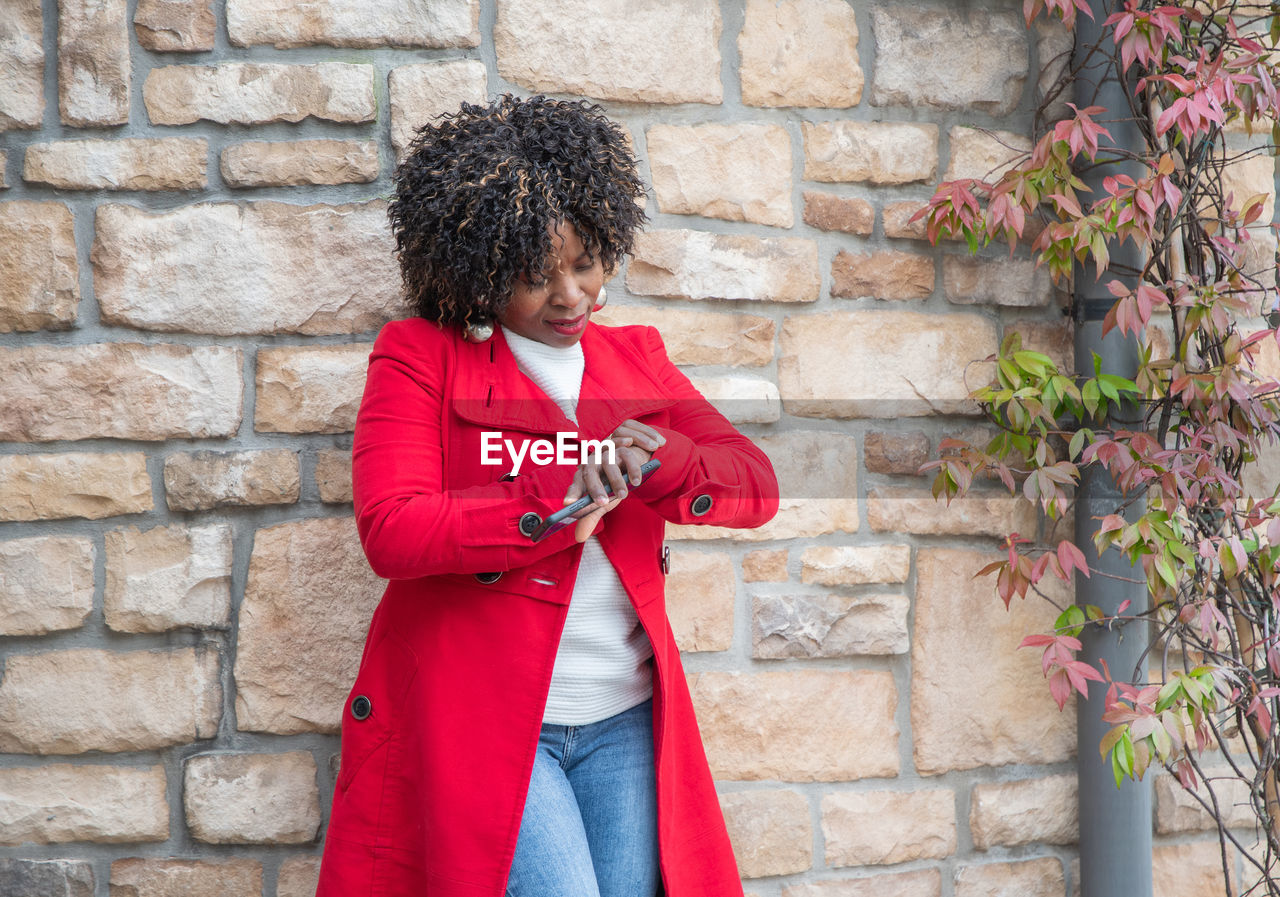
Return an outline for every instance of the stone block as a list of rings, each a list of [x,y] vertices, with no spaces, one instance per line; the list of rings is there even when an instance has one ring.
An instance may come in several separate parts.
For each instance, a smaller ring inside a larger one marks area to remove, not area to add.
[[[232,437],[239,428],[242,410],[241,351],[228,347],[117,343],[103,343],[66,347],[42,346],[0,349],[0,380],[4,402],[0,403],[0,440],[28,442],[108,438],[158,441],[173,438]]]
[[[1044,764],[1064,761],[1074,753],[1076,720],[1069,707],[1061,713],[1051,699],[1040,669],[1040,652],[1016,648],[1026,635],[1050,630],[1057,613],[1052,605],[1040,599],[1015,600],[1007,612],[995,593],[991,578],[973,579],[975,571],[1001,555],[974,551],[929,548],[917,551],[917,583],[912,652],[911,716],[916,769],[925,776],[953,770],[1010,764]],[[1070,595],[1063,589],[1050,592],[1062,603],[1070,603]]]
[[[949,180],[974,179],[994,184],[1012,167],[1032,150],[1032,143],[1027,136],[1008,131],[980,129],[966,126],[955,126],[949,130],[950,162],[942,179]]]
[[[670,359],[677,365],[763,366],[773,361],[776,324],[771,318],[746,314],[724,314],[675,308],[655,308],[620,305],[611,302],[607,307],[593,316],[592,321],[613,326],[643,325],[656,327],[660,332]]]
[[[957,897],[1066,897],[1064,872],[1061,861],[1053,857],[1046,857],[1032,860],[960,866],[955,874],[953,894]]]
[[[165,798],[166,778],[162,765],[137,768],[100,765],[51,764],[39,766],[0,768],[0,845],[67,843],[72,842],[127,843],[166,841],[169,836],[169,808]]]
[[[1224,882],[1223,867],[1219,843],[1215,840],[1154,846],[1152,853],[1153,897],[1220,897],[1238,892],[1233,887],[1236,877],[1233,869],[1230,882]],[[1255,874],[1246,863],[1245,869],[1247,877],[1252,880]]]
[[[362,393],[371,343],[338,346],[260,349],[257,356],[257,397],[254,426],[257,432],[318,433],[352,432]]]
[[[224,182],[232,187],[327,185],[376,181],[379,171],[377,141],[363,140],[314,139],[282,142],[250,141],[226,147],[220,155],[220,169]]]
[[[1216,831],[1216,824],[1213,817],[1192,794],[1184,789],[1175,777],[1161,774],[1155,779],[1154,788],[1155,795],[1157,832],[1164,834],[1200,831]],[[1211,781],[1199,785],[1197,793],[1202,800],[1209,801],[1207,784],[1211,786],[1221,812],[1227,822],[1228,827],[1240,829],[1252,828],[1257,821],[1252,805],[1249,784],[1235,777],[1229,768],[1217,769],[1210,767],[1205,770]]]
[[[317,455],[314,475],[321,501],[329,503],[352,503],[353,495],[351,476],[351,454],[349,450],[321,450]]]
[[[1074,370],[1074,336],[1072,320],[1066,317],[1048,322],[1019,320],[1016,324],[1016,328],[1007,327],[1006,334],[1011,329],[1016,329],[1022,336],[1023,347],[1049,356],[1061,372],[1069,373]]]
[[[164,463],[164,479],[166,502],[171,510],[195,511],[234,506],[256,506],[295,503],[300,495],[299,459],[296,452],[288,449],[273,449],[236,452],[201,451],[168,455]]]
[[[913,872],[879,874],[855,878],[788,885],[782,888],[782,897],[884,897],[889,894],[895,897],[942,897],[941,876],[938,869],[922,869]]]
[[[661,212],[677,214],[697,215],[790,228],[794,222],[791,194],[791,140],[786,130],[779,125],[744,123],[740,124],[705,124],[689,126],[655,125],[647,129],[646,138],[652,181]]]
[[[871,236],[874,227],[875,213],[870,203],[862,198],[845,197],[814,191],[804,191],[803,196],[803,222],[826,231],[838,231],[863,236]]]
[[[0,893],[14,897],[94,897],[95,884],[92,866],[89,862],[77,860],[49,860],[10,858],[0,858]]]
[[[133,857],[114,861],[110,867],[110,897],[255,897],[262,893],[263,871],[260,861],[249,859],[236,859],[213,861]]]
[[[821,284],[816,242],[798,238],[764,238],[746,235],[723,235],[691,230],[660,230],[637,234],[635,255],[629,263],[626,281],[627,289],[636,294],[685,299],[723,298],[783,302],[808,302],[819,298]]]
[[[868,432],[864,439],[864,464],[868,472],[877,474],[915,476],[919,474],[921,466],[929,460],[930,443],[927,434],[922,431],[877,431]]]
[[[318,731],[337,733],[348,690],[354,680],[370,618],[383,590],[383,583],[368,568],[351,518],[319,518],[260,529],[256,534],[244,598],[239,611],[239,631],[235,668],[237,721],[240,730],[289,734]],[[298,595],[307,595],[306,603],[299,603]]]
[[[804,549],[801,560],[802,568],[801,574],[802,582],[826,585],[853,585],[871,583],[904,583],[910,572],[911,548],[907,545],[877,545],[843,546],[817,546]]]
[[[149,71],[143,86],[143,99],[152,125],[182,125],[204,120],[225,124],[253,125],[279,121],[297,122],[310,116],[325,121],[348,123],[372,121],[377,114],[373,86],[374,67],[370,65],[329,62],[308,65],[248,62],[224,62],[211,66],[187,65],[158,66]]]
[[[41,0],[9,0],[0,11],[0,132],[12,129],[35,129],[41,127],[45,106],[43,84],[44,73],[43,20]]]
[[[133,21],[135,33],[141,47],[156,52],[191,52],[214,50],[216,23],[210,0],[139,0]]]
[[[955,793],[949,789],[926,789],[909,792],[878,791],[828,794],[822,798],[822,825],[826,847],[826,861],[829,866],[852,866],[892,864],[923,859],[941,859],[956,853],[957,831],[955,815]]]
[[[374,3],[363,3],[350,0],[317,0],[304,4],[283,0],[227,0],[226,12],[229,40],[234,46],[274,45],[278,50],[321,45],[356,48],[402,47],[431,49],[478,46],[480,42],[479,21],[480,0],[434,0],[426,4],[409,0],[378,0]]]
[[[80,627],[92,610],[95,589],[94,582],[95,549],[91,539],[71,536],[39,536],[0,542],[0,636],[37,635]]]
[[[791,790],[733,792],[720,795],[720,803],[737,860],[740,875],[744,878],[756,878],[807,871],[813,863],[813,834],[808,802],[803,795]]]
[[[719,4],[710,0],[658,0],[638,6],[623,0],[596,0],[590,11],[592,21],[601,27],[590,28],[590,39],[584,39],[582,9],[572,0],[508,0],[498,6],[494,35],[498,72],[503,79],[533,92],[577,94],[603,100],[643,103],[720,103],[722,99],[720,39],[721,23]]]
[[[162,632],[178,628],[224,628],[230,625],[232,560],[232,527],[227,523],[197,527],[156,527],[143,532],[132,526],[105,535],[106,583],[104,598],[104,617],[109,628],[124,632]]]
[[[0,492],[6,500],[0,507],[0,522],[79,517],[95,519],[150,510],[153,506],[151,483],[146,470],[146,455],[139,453],[88,453],[16,454],[0,456]]]
[[[399,278],[392,252],[384,202],[377,200],[363,203],[301,206],[267,201],[247,203],[203,203],[157,212],[116,204],[97,206],[93,248],[94,286],[104,324],[151,330],[221,334],[297,333],[313,335],[375,331],[400,309]]]
[[[276,897],[315,897],[319,877],[320,857],[302,856],[288,858],[282,862],[279,869],[276,888]]]
[[[186,760],[183,779],[183,801],[187,826],[196,841],[218,844],[294,844],[310,842],[318,833],[320,822],[319,794],[316,779],[317,769],[313,756],[306,750],[277,754],[219,752],[196,755]]]
[[[939,168],[937,125],[891,122],[834,121],[836,122],[802,123],[805,156],[803,177],[807,180],[826,182],[867,182],[877,185],[894,185],[933,181]]]
[[[727,554],[684,549],[677,549],[671,553],[671,569],[666,582],[666,605],[679,648],[685,652],[724,651],[730,648],[733,634],[734,614],[735,580],[732,561]]]
[[[838,657],[905,654],[911,645],[908,621],[911,599],[901,594],[851,595],[802,595],[757,597],[753,602],[752,624],[753,656],[762,659],[794,657]]]
[[[457,112],[463,102],[485,105],[487,93],[487,70],[480,60],[452,60],[447,61],[401,65],[391,69],[388,78],[390,101],[391,138],[398,160],[402,158],[416,131],[441,114]]]
[[[1002,539],[1012,533],[1031,535],[1036,532],[1037,509],[1019,496],[1011,496],[1005,491],[975,490],[946,504],[944,500],[935,499],[928,488],[902,487],[880,487],[869,491],[867,499],[868,521],[875,532],[976,536],[985,536]]]
[[[25,150],[23,177],[24,181],[47,184],[60,189],[81,190],[197,190],[207,187],[207,141],[202,138],[121,138],[64,140],[31,145]]]
[[[145,651],[114,651],[94,649],[72,649],[29,654],[12,654],[6,659],[5,676],[0,683],[0,751],[12,753],[75,754],[90,751],[114,752],[152,750],[215,736],[221,712],[221,691],[218,653],[200,647]]]
[[[690,377],[693,385],[718,411],[734,424],[751,423],[773,423],[781,418],[781,404],[778,390],[773,381],[757,377],[730,376],[726,377]]]
[[[928,255],[894,250],[870,253],[852,253],[841,249],[834,258],[831,271],[831,295],[835,298],[872,298],[888,300],[925,299],[932,294],[935,283],[934,259]]]
[[[862,95],[865,78],[857,59],[859,33],[853,8],[841,0],[747,0],[744,27],[738,37],[742,101],[747,106],[812,106],[845,108],[858,105]]]
[[[885,204],[882,213],[883,226],[886,236],[899,239],[927,240],[927,222],[922,218],[912,223],[911,219],[927,204],[919,201],[902,201]]]
[[[897,776],[899,769],[898,730],[894,717],[898,694],[891,673],[867,670],[853,671],[808,670],[754,674],[719,672],[692,674],[689,684],[712,772],[717,779],[776,780],[785,782],[846,781],[860,778]]]
[[[79,271],[71,210],[61,202],[19,201],[0,202],[0,332],[68,329],[76,319],[80,299]],[[0,65],[0,80],[4,77]]]
[[[971,363],[995,353],[998,347],[997,329],[988,318],[969,314],[926,314],[917,312],[865,310],[789,316],[784,320],[778,378],[785,411],[799,416],[834,418],[874,417],[893,418],[972,413],[976,407],[968,398],[971,386],[986,382],[987,366]]]
[[[60,111],[63,124],[75,127],[103,127],[128,123],[131,70],[126,0],[100,0],[91,4],[74,0],[58,0],[58,82]]]
[[[1046,120],[1053,123],[1071,114],[1067,104],[1072,98],[1069,81],[1064,84],[1064,76],[1069,69],[1074,43],[1074,34],[1057,17],[1037,17],[1034,27],[1039,67],[1037,86],[1037,100],[1048,104],[1045,110]],[[1063,84],[1066,89],[1054,89]],[[1053,98],[1049,97],[1050,91],[1055,91]]]
[[[743,582],[786,582],[789,578],[788,569],[788,552],[784,550],[756,550],[747,553],[742,560]]]
[[[1030,259],[978,259],[967,256],[943,256],[943,277],[945,294],[951,303],[967,305],[979,304],[1018,307],[1044,307],[1052,301],[1053,285],[1047,267],[1037,267]]]
[[[1036,779],[976,784],[971,792],[969,824],[974,846],[982,851],[1000,846],[1012,847],[1025,844],[1040,843],[1063,845],[1074,844],[1078,839],[1079,816],[1076,775],[1059,775]]]
[[[1016,109],[1029,68],[1027,30],[1020,16],[1012,10],[993,10],[958,7],[948,4],[900,3],[880,6],[872,10],[872,24],[876,42],[877,63],[871,101],[876,106],[902,106],[914,109],[971,109],[1002,117]]]

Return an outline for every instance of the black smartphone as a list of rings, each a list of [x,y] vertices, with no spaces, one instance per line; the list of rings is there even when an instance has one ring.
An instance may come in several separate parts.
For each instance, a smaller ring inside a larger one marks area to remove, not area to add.
[[[530,538],[536,543],[577,520],[577,516],[594,503],[594,499],[588,494],[550,515],[531,533]],[[656,470],[661,466],[661,462],[654,457],[640,466],[641,484]],[[606,495],[610,497],[614,494],[610,483],[605,483]]]

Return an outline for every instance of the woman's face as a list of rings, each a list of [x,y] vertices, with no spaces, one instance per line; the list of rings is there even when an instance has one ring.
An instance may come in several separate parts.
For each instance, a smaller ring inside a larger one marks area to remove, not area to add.
[[[595,302],[604,282],[603,262],[588,253],[574,227],[566,222],[551,229],[553,251],[542,272],[543,281],[539,286],[517,279],[511,300],[498,318],[500,323],[515,333],[548,345],[566,347],[578,342],[585,330]]]

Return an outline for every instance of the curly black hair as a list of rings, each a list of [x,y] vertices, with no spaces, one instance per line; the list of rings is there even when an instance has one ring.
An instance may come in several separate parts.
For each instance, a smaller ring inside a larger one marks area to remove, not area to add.
[[[536,97],[521,98],[506,94],[486,106],[463,103],[459,112],[445,115],[419,129],[395,175],[396,194],[388,209],[407,301],[417,315],[440,324],[463,326],[495,320],[510,299],[517,277],[537,285],[554,248],[550,231],[561,222],[573,225],[585,247],[611,273],[632,250],[635,236],[647,217],[637,202],[645,190],[621,127],[608,119],[598,105]]]

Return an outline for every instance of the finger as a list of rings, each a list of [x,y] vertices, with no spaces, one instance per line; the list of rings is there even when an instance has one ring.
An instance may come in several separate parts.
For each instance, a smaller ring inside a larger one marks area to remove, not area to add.
[[[621,462],[625,469],[627,478],[633,487],[641,484],[643,477],[641,471],[641,466],[648,457],[641,459],[641,453],[633,449],[621,452]]]
[[[563,499],[563,504],[567,505],[572,503],[582,497],[586,493],[583,477],[583,472],[581,467],[575,473]]]
[[[619,499],[626,497],[628,490],[627,477],[617,464],[606,464],[602,466],[602,470],[612,490],[613,496]],[[624,456],[631,450],[626,449],[618,454]]]
[[[599,467],[592,465],[583,465],[580,469],[583,474],[585,493],[590,495],[596,504],[603,506],[609,500],[602,480]]]
[[[666,443],[665,437],[655,429],[632,419],[627,419],[615,431],[615,435],[627,436],[637,444],[652,452]]]
[[[620,499],[614,499],[606,506],[592,511],[579,519],[575,525],[575,541],[583,542],[592,535],[602,517],[619,504]]]

